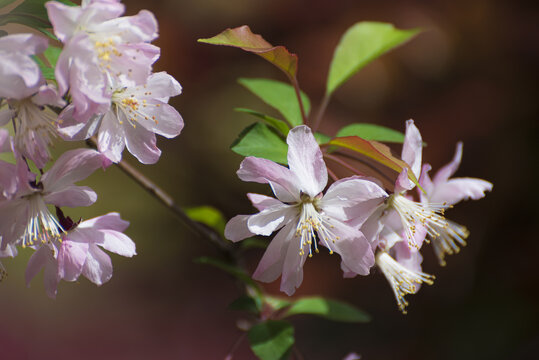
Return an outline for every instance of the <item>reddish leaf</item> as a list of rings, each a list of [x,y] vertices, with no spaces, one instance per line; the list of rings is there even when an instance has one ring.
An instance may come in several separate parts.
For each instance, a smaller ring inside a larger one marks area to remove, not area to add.
[[[298,59],[297,54],[292,54],[283,46],[274,46],[269,43],[261,36],[257,34],[253,34],[248,26],[245,25],[240,27],[232,29],[228,29],[217,35],[211,38],[197,40],[200,42],[217,45],[237,47],[249,52],[254,53],[262,57],[283,71],[291,80],[296,78]]]
[[[410,180],[420,187],[417,179],[406,162],[397,158],[392,155],[389,147],[379,142],[366,140],[356,136],[349,136],[347,137],[338,137],[331,140],[328,144],[346,148],[364,155],[394,170],[399,173],[406,167],[408,170],[408,176]]]

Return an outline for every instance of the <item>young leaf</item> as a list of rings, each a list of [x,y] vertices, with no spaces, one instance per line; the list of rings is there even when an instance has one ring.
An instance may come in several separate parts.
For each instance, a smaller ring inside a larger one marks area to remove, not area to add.
[[[338,137],[354,136],[358,136],[366,140],[371,140],[383,142],[400,143],[404,143],[404,134],[398,131],[382,126],[373,124],[361,123],[357,123],[355,124],[351,124],[342,128],[336,135]]]
[[[226,221],[222,213],[218,210],[210,206],[200,206],[186,209],[186,214],[192,219],[201,223],[202,223],[215,230],[222,235],[224,234],[224,230]]]
[[[268,159],[283,164],[287,165],[287,157],[288,147],[283,139],[264,124],[260,123],[255,123],[243,130],[235,141],[231,146],[232,151],[244,156],[253,156]]]
[[[287,136],[290,129],[288,125],[283,121],[273,117],[261,113],[250,109],[242,108],[235,108],[234,111],[241,112],[249,114],[259,118],[263,120],[268,124],[276,129],[280,132],[285,136]]]
[[[332,138],[324,134],[320,133],[316,132],[318,133],[314,133],[314,136],[318,144],[320,145],[328,143],[331,139]]]
[[[420,31],[418,29],[404,30],[395,29],[392,24],[377,22],[359,22],[348,29],[341,39],[336,49],[331,63],[327,82],[326,93],[329,96],[341,85],[353,75],[367,64],[388,51],[400,45],[410,39]]]
[[[50,67],[55,68],[58,59],[62,50],[62,48],[56,47],[51,45],[45,50],[43,54],[49,63]]]
[[[261,294],[260,289],[258,285],[251,278],[247,273],[240,268],[221,260],[209,257],[199,257],[194,260],[195,263],[202,264],[210,265],[220,269],[239,279],[239,280],[255,289],[258,294]]]
[[[269,43],[258,34],[253,34],[248,26],[244,25],[233,29],[228,29],[211,38],[203,39],[198,39],[198,42],[210,44],[236,47],[258,55],[270,62],[281,70],[292,80],[296,78],[298,60],[297,55],[290,53],[284,46],[274,46]]]
[[[267,320],[253,326],[248,332],[248,336],[253,352],[262,360],[278,360],[285,359],[294,342],[294,328],[290,323],[283,321]]]
[[[299,314],[307,314],[316,315],[331,320],[343,322],[366,322],[370,321],[369,315],[353,306],[339,301],[327,299],[320,297],[305,297],[295,301],[286,312],[283,317],[286,317]]]
[[[55,80],[54,69],[48,66],[42,59],[37,56],[33,55],[35,56],[32,56],[33,60],[37,63],[42,73],[44,78],[47,80]]]
[[[242,78],[237,81],[261,99],[267,104],[278,110],[289,123],[293,126],[297,126],[303,123],[301,111],[295,92],[294,87],[288,84],[279,81],[267,79],[253,78],[250,79]],[[301,92],[302,101],[306,115],[308,115],[310,110],[310,103],[309,99],[305,93]]]
[[[356,136],[350,136],[346,137],[338,137],[331,140],[328,144],[343,147],[362,154],[394,170],[399,173],[405,168],[409,168],[408,175],[409,179],[421,188],[416,177],[415,176],[407,163],[393,156],[389,148],[385,145],[379,142],[366,140]]]

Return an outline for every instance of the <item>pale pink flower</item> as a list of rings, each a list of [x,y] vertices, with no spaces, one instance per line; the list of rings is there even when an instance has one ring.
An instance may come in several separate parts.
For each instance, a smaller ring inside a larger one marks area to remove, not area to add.
[[[438,203],[444,203],[451,207],[453,205],[463,200],[471,199],[476,200],[484,197],[486,191],[492,191],[493,184],[485,180],[473,178],[450,178],[457,170],[462,158],[462,144],[460,141],[457,145],[455,154],[451,162],[440,169],[436,174],[432,180],[428,173],[431,169],[430,164],[424,164],[419,181],[426,193],[420,192],[420,197],[423,204]],[[465,239],[468,237],[469,233],[465,227],[447,219],[448,227],[445,229],[436,229],[441,235],[432,239],[434,250],[441,265],[445,265],[444,258],[446,254],[451,254],[458,253],[460,249],[459,245],[464,246],[466,245]]]
[[[254,235],[267,236],[276,231],[278,232],[269,245],[252,278],[266,282],[272,282],[282,274],[281,289],[290,296],[302,282],[303,276],[302,267],[307,257],[318,251],[319,244],[328,248],[331,253],[336,252],[340,254],[343,262],[352,271],[366,276],[374,263],[374,255],[370,244],[359,229],[345,223],[357,216],[358,208],[370,201],[381,202],[387,197],[386,192],[372,181],[360,178],[343,179],[331,185],[324,196],[322,192],[327,183],[327,171],[320,149],[309,128],[302,125],[291,130],[287,138],[289,168],[277,164],[269,160],[247,156],[237,173],[241,180],[269,184],[276,198],[255,194],[248,194],[252,203],[260,212],[253,215],[238,215],[230,220],[225,229],[225,236],[232,241],[238,241]],[[363,207],[365,211],[371,211],[377,204]]]
[[[26,271],[26,279],[27,285],[41,269],[45,267],[45,286],[48,296],[55,298],[57,291],[57,285],[60,280],[75,281],[82,275],[97,285],[101,285],[110,280],[112,276],[112,264],[110,258],[101,248],[122,256],[131,257],[136,255],[135,245],[133,241],[122,232],[129,226],[128,222],[121,219],[118,213],[111,213],[78,223],[74,223],[69,217],[64,217],[60,211],[60,222],[65,230],[60,239],[40,246],[30,259]]]
[[[60,93],[64,94],[69,88],[74,108],[73,116],[83,123],[93,115],[105,112],[109,105],[112,94],[110,89],[116,83],[127,85],[144,84],[151,71],[152,65],[159,56],[159,48],[148,43],[157,37],[157,22],[151,12],[143,10],[134,16],[120,17],[124,12],[123,4],[113,1],[84,1],[81,6],[68,6],[55,1],[50,1],[45,4],[56,35],[65,44],[58,60],[55,75],[58,82]]]
[[[94,203],[98,197],[94,191],[87,187],[74,185],[75,182],[85,179],[94,171],[103,165],[103,157],[98,151],[87,149],[78,149],[65,152],[59,157],[51,168],[37,180],[35,175],[29,171],[25,163],[19,156],[14,176],[17,180],[17,191],[7,200],[0,202],[0,233],[2,237],[2,250],[9,244],[21,245],[22,247],[31,246],[40,243],[47,243],[60,237],[63,231],[62,227],[49,209],[48,205],[59,207],[65,206],[69,207],[88,206]]]
[[[122,158],[122,153],[125,147],[142,163],[147,164],[155,163],[159,159],[161,152],[156,145],[156,134],[171,138],[179,135],[183,127],[183,120],[180,114],[171,106],[167,104],[170,97],[181,94],[181,86],[173,77],[163,71],[151,75],[144,86],[118,88],[113,92],[111,105],[103,116],[95,116],[85,124],[81,124],[70,118],[72,109],[69,105],[65,110],[61,132],[68,138],[75,140],[85,139],[97,132],[98,150],[115,163],[119,162]]]
[[[42,79],[41,73],[37,64],[30,56],[43,52],[47,47],[48,42],[45,38],[31,34],[14,34],[0,37],[0,98],[22,99],[30,95],[27,91],[37,86]],[[2,119],[2,115],[0,115],[0,120]]]

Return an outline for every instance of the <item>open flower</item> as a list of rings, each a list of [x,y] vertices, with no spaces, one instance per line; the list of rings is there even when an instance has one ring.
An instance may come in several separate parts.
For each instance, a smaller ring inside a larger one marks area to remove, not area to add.
[[[328,248],[331,253],[336,252],[340,254],[343,262],[350,270],[358,274],[367,275],[374,262],[374,255],[370,244],[359,229],[345,223],[357,215],[357,205],[377,198],[381,203],[387,196],[386,192],[372,181],[360,178],[343,179],[331,185],[324,196],[322,192],[327,183],[327,170],[319,147],[308,126],[298,126],[291,130],[287,138],[289,168],[277,164],[269,160],[248,156],[241,164],[238,175],[242,180],[269,184],[277,199],[257,194],[248,194],[252,203],[260,212],[253,215],[238,215],[229,221],[225,230],[225,236],[232,241],[238,241],[254,235],[268,235],[279,230],[269,245],[252,278],[266,282],[272,282],[282,274],[281,289],[290,296],[302,282],[303,276],[302,267],[307,257],[318,251],[318,244]],[[365,206],[364,211],[372,211]]]
[[[440,169],[436,174],[432,181],[428,173],[432,167],[428,164],[424,164],[419,181],[426,193],[420,192],[420,197],[423,204],[439,203],[443,203],[451,206],[463,200],[470,199],[477,200],[485,196],[485,192],[492,190],[493,184],[485,180],[473,178],[450,178],[456,171],[460,164],[462,156],[462,144],[460,141],[457,145],[455,154],[451,162]],[[459,246],[466,246],[465,240],[469,233],[465,227],[447,219],[448,226],[444,229],[437,230],[440,235],[432,239],[434,250],[441,265],[445,265],[444,255],[458,253],[460,250]]]
[[[58,60],[55,74],[62,96],[69,88],[74,108],[73,117],[82,122],[87,121],[93,114],[105,112],[111,97],[110,87],[114,83],[121,83],[127,85],[144,84],[151,72],[152,66],[159,56],[159,48],[148,43],[157,37],[157,23],[152,13],[143,9],[135,16],[120,17],[124,12],[124,5],[117,1],[84,1],[81,6],[68,6],[56,1],[49,1],[46,6],[55,34],[65,44]]]
[[[73,108],[69,105],[60,117],[63,119],[60,130],[67,138],[75,140],[85,139],[97,132],[98,150],[114,162],[119,162],[122,158],[122,153],[125,147],[142,163],[149,164],[157,162],[162,152],[156,146],[156,134],[171,138],[179,135],[183,127],[183,120],[180,114],[171,106],[167,104],[170,97],[181,94],[181,86],[173,77],[163,71],[151,75],[145,85],[134,87],[121,87],[114,90],[110,107],[102,116],[95,116],[85,124],[79,123],[72,118]]]
[[[69,217],[64,217],[63,213],[59,212],[60,222],[65,231],[59,240],[38,246],[36,251],[29,260],[25,277],[28,285],[33,277],[44,267],[45,271],[44,279],[47,296],[54,298],[57,292],[57,285],[60,280],[75,281],[82,275],[97,285],[101,285],[110,280],[112,276],[112,264],[110,258],[101,248],[123,256],[130,257],[136,255],[135,245],[133,241],[122,232],[129,226],[128,222],[121,219],[118,213],[111,213],[78,223],[74,223]]]
[[[1,249],[5,249],[8,244],[21,245],[22,247],[31,246],[40,243],[48,243],[59,238],[64,231],[61,225],[50,211],[48,205],[74,207],[91,205],[98,199],[94,191],[87,187],[74,185],[75,182],[85,179],[98,168],[103,166],[103,157],[98,151],[87,149],[77,149],[66,152],[59,157],[51,168],[37,180],[35,175],[29,171],[25,162],[19,156],[17,161],[16,172],[13,176],[17,178],[17,190],[8,200],[0,202],[0,234],[2,234],[2,244]]]

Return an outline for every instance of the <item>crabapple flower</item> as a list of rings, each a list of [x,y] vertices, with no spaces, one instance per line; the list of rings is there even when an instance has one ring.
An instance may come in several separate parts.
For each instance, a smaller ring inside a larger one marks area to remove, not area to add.
[[[432,180],[428,173],[431,169],[430,164],[424,164],[419,181],[426,193],[420,192],[419,196],[423,204],[438,203],[444,203],[451,206],[463,200],[470,199],[477,200],[484,197],[486,191],[491,191],[493,186],[490,182],[481,179],[471,178],[450,178],[457,170],[462,158],[462,142],[458,142],[455,154],[451,162],[440,169],[436,174]],[[465,227],[450,220],[446,220],[448,226],[446,231],[439,231],[440,236],[433,238],[432,244],[441,266],[446,264],[444,259],[446,254],[451,254],[458,253],[460,249],[459,245],[464,246],[466,245],[465,239],[468,237],[469,233]]]
[[[98,150],[115,163],[119,162],[122,158],[122,153],[125,147],[142,163],[147,164],[155,163],[159,159],[161,152],[156,145],[156,134],[171,138],[179,135],[183,127],[183,120],[180,114],[171,106],[167,104],[170,97],[181,94],[181,86],[173,77],[163,71],[151,75],[144,86],[118,88],[114,90],[110,107],[103,116],[95,116],[85,124],[77,123],[70,115],[73,109],[69,106],[61,116],[64,120],[60,130],[68,139],[77,140],[88,138],[97,132]]]
[[[94,191],[87,187],[74,185],[75,182],[85,179],[98,168],[103,166],[104,158],[98,151],[87,149],[77,149],[66,152],[59,157],[51,168],[37,180],[35,175],[29,171],[25,162],[17,155],[16,174],[17,190],[8,200],[0,202],[0,233],[2,237],[1,249],[5,250],[8,244],[20,245],[24,247],[31,246],[41,243],[48,243],[54,240],[59,239],[64,230],[57,220],[50,211],[48,205],[59,207],[65,206],[69,207],[88,206],[94,203],[98,197]]]
[[[256,194],[248,194],[252,203],[260,212],[253,215],[238,215],[229,221],[225,229],[225,237],[233,241],[238,241],[254,235],[267,236],[274,232],[279,231],[269,245],[252,277],[263,282],[272,282],[281,275],[281,290],[289,295],[293,294],[302,281],[303,277],[302,267],[307,257],[318,251],[319,244],[328,248],[331,253],[335,252],[339,253],[344,264],[352,271],[358,274],[367,275],[374,264],[374,255],[371,245],[357,226],[350,226],[346,222],[357,216],[358,205],[365,205],[371,200],[377,199],[382,203],[388,194],[374,182],[359,177],[343,179],[332,184],[324,195],[322,192],[326,186],[328,178],[327,169],[322,157],[322,153],[310,129],[303,125],[290,130],[287,140],[289,169],[266,159],[248,157],[242,162],[237,173],[241,180],[269,184],[277,198]],[[363,206],[365,211],[372,211],[377,205]]]
[[[21,99],[27,97],[27,89],[36,87],[42,79],[41,73],[37,64],[30,56],[43,52],[47,47],[48,41],[44,38],[31,34],[14,34],[0,37],[0,98],[4,98]],[[5,114],[0,116],[1,121]]]
[[[63,50],[59,57],[55,71],[55,74],[62,96],[69,88],[74,108],[73,117],[84,123],[94,114],[103,113],[109,105],[112,94],[110,88],[115,83],[121,83],[125,85],[143,85],[151,73],[152,65],[159,57],[160,49],[148,43],[157,37],[157,23],[152,13],[145,10],[140,11],[137,15],[120,17],[124,12],[124,5],[117,1],[84,1],[81,6],[68,6],[56,1],[50,1],[45,4],[56,36],[65,44]]]
[[[60,280],[75,281],[82,275],[98,286],[110,280],[112,276],[112,266],[111,259],[102,249],[124,256],[129,257],[136,255],[135,245],[133,241],[122,232],[129,226],[128,222],[121,219],[118,213],[111,213],[78,223],[74,223],[69,217],[64,217],[63,213],[59,211],[60,222],[65,231],[60,238],[54,241],[40,246],[30,259],[26,271],[26,279],[27,285],[37,273],[43,268],[45,273],[45,286],[48,296],[54,298],[57,292],[57,286]]]

